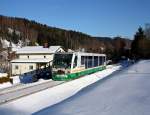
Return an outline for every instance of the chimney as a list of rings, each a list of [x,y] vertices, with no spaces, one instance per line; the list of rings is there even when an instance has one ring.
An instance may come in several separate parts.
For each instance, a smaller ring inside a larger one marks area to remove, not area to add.
[[[45,43],[44,44],[43,48],[48,48],[48,43],[47,42]]]

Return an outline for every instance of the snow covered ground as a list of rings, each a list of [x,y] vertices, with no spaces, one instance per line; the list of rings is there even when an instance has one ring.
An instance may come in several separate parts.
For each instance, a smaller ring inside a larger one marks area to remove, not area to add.
[[[63,102],[47,108],[35,113],[35,115],[47,115],[45,114],[52,115],[150,115],[150,60],[143,60],[132,66],[131,66],[125,70],[115,73],[112,75],[107,79],[102,80],[84,89],[74,96],[64,101]]]
[[[64,100],[72,96],[78,92],[85,87],[109,75],[120,68],[120,66],[110,66],[109,68],[100,72],[94,73],[96,74],[89,75],[85,77],[68,82],[46,90],[30,95],[13,101],[2,105],[0,105],[0,113],[4,115],[9,115],[9,114],[13,115],[20,114],[18,115],[27,114],[32,114],[37,112],[41,110],[51,106]]]
[[[9,82],[1,84],[0,85],[0,89],[12,86],[13,85]],[[0,73],[0,78],[5,77],[7,77],[8,74],[6,73]]]
[[[0,89],[7,88],[7,87],[11,87],[13,85],[9,82],[4,83],[0,84]]]

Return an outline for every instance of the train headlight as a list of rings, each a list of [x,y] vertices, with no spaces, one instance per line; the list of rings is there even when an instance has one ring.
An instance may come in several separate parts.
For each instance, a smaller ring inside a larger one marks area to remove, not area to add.
[[[57,73],[60,74],[65,74],[65,71],[61,70],[58,70]]]

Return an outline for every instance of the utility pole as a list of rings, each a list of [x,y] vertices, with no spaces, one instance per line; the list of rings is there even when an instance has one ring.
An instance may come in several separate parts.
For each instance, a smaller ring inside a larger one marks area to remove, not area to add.
[[[10,65],[11,57],[11,53],[10,53],[12,49],[12,44],[10,40],[10,43],[7,49],[8,53],[8,58],[7,56],[8,64],[8,74],[9,78],[11,75],[11,63]]]

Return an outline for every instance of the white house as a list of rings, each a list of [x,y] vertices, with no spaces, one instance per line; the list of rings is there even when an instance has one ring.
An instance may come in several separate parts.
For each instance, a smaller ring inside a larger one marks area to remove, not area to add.
[[[18,50],[16,52],[18,58],[11,61],[12,73],[12,75],[19,75],[30,72],[33,72],[38,69],[48,66],[52,64],[52,60],[53,60],[54,53],[59,52],[64,52],[64,51],[61,46],[50,46],[49,48],[45,48],[42,46],[27,46],[22,48],[21,48]]]

